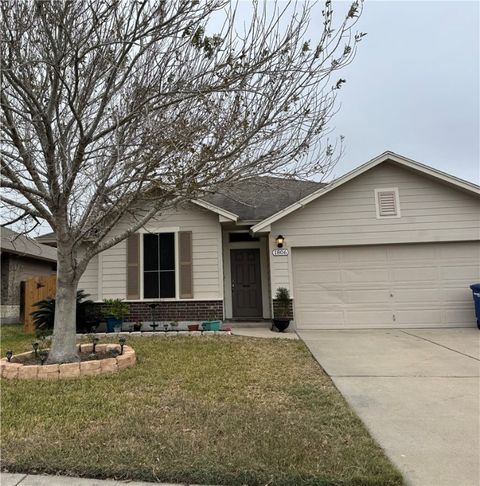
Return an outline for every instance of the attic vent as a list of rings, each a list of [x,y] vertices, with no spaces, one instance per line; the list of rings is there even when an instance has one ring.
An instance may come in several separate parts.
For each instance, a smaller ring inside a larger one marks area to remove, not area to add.
[[[375,189],[375,197],[377,218],[385,218],[400,217],[400,213],[399,196],[398,188],[383,188],[381,189]]]

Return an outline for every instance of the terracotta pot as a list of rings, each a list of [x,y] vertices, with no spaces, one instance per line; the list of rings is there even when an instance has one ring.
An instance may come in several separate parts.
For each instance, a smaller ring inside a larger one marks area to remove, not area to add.
[[[199,329],[199,324],[192,324],[188,325],[188,331],[198,331]]]

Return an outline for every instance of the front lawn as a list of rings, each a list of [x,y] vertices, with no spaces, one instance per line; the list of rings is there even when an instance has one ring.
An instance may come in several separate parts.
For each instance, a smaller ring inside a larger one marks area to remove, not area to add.
[[[2,381],[1,425],[2,467],[11,472],[53,473],[91,477],[233,485],[403,485],[400,476],[300,341],[259,339],[227,336],[199,337],[170,337],[134,338],[126,340],[137,352],[138,366],[115,375],[64,381]],[[9,349],[18,352],[29,350],[32,337],[22,336],[20,326],[2,326],[2,355]]]

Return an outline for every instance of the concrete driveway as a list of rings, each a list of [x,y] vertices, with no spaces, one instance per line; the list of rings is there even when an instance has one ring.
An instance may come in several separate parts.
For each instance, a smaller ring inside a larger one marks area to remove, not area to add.
[[[480,450],[479,446],[480,428],[480,331],[473,329],[440,329],[313,331],[302,331],[298,333],[322,367],[331,377],[337,387],[368,428],[373,436],[403,474],[408,484],[422,486],[478,486],[480,482]]]

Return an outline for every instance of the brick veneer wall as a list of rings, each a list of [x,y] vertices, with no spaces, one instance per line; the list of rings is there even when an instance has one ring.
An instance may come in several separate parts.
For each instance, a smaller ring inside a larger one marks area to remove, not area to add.
[[[274,318],[279,317],[285,317],[283,316],[278,316],[279,304],[277,300],[275,299],[273,299],[273,308]],[[289,308],[288,312],[289,314],[287,317],[291,319],[293,319],[293,299],[290,299]]]
[[[223,319],[223,300],[207,301],[199,301],[171,301],[159,302],[154,311],[155,320],[162,321],[192,321],[212,319]],[[152,321],[152,311],[149,305],[153,302],[126,302],[129,306],[130,312],[125,320],[126,322],[145,321]],[[106,304],[95,304],[101,309]]]

